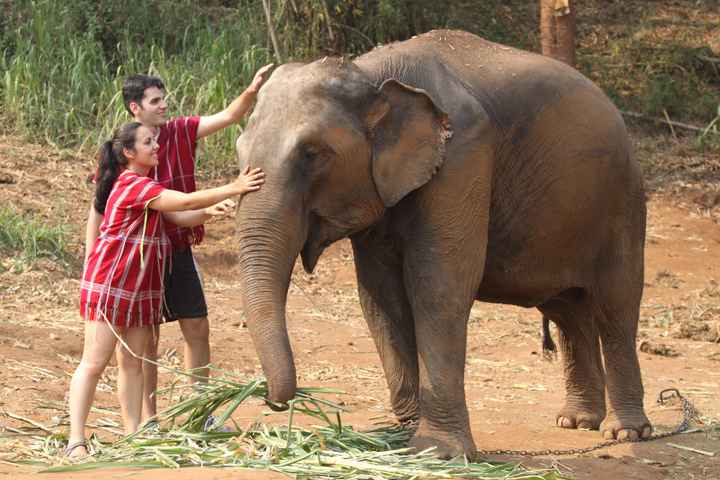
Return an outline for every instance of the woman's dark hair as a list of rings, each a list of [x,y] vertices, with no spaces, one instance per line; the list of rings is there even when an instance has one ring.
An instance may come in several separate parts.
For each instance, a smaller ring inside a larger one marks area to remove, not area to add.
[[[123,125],[115,131],[112,138],[104,143],[101,147],[98,156],[98,168],[96,176],[96,187],[94,205],[97,212],[104,214],[108,198],[115,182],[122,171],[123,167],[127,165],[128,161],[124,154],[123,149],[130,150],[134,148],[136,139],[137,131],[141,124],[137,122],[131,122]]]

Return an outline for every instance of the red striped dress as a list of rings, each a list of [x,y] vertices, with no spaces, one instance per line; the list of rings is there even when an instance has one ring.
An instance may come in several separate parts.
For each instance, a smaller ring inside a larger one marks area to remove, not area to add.
[[[165,260],[169,251],[169,243],[166,236],[161,212],[147,208],[147,204],[166,189],[149,177],[143,177],[130,170],[124,170],[116,181],[108,199],[99,235],[85,265],[81,284],[80,301],[81,315],[88,321],[107,321],[115,326],[131,327],[152,325],[161,322]]]

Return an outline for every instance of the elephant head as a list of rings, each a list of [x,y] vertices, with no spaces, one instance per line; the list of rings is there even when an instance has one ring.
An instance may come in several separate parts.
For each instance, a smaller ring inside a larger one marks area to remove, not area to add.
[[[286,296],[296,258],[300,253],[305,271],[311,272],[324,249],[333,242],[368,228],[409,193],[427,183],[443,163],[445,143],[450,136],[448,118],[423,91],[389,79],[377,87],[358,67],[341,59],[325,59],[308,64],[287,64],[277,69],[259,93],[257,104],[244,132],[236,142],[240,163],[263,168],[267,181],[261,190],[243,198],[238,215],[239,263],[244,303],[250,332],[268,382],[270,400],[282,402],[292,399],[296,389],[296,373],[285,320]]]

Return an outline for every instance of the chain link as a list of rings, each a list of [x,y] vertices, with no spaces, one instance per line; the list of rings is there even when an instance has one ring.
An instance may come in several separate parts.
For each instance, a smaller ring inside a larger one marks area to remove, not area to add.
[[[677,389],[672,388],[661,391],[657,400],[657,404],[664,405],[674,399],[679,399],[681,403],[683,418],[679,425],[673,431],[653,433],[650,437],[633,440],[628,439],[622,440],[617,439],[604,441],[588,447],[569,449],[521,450],[477,450],[475,456],[478,457],[484,457],[490,455],[521,456],[530,457],[579,455],[584,454],[623,443],[632,443],[652,441],[676,435],[686,431],[694,420],[699,420],[698,412],[693,405],[688,399],[681,395]]]

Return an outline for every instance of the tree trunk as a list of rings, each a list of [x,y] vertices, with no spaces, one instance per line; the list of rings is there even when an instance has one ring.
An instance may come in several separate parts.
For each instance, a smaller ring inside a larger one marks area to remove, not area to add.
[[[575,38],[576,34],[575,5],[575,0],[540,0],[540,22],[542,54],[564,62],[575,67]]]

